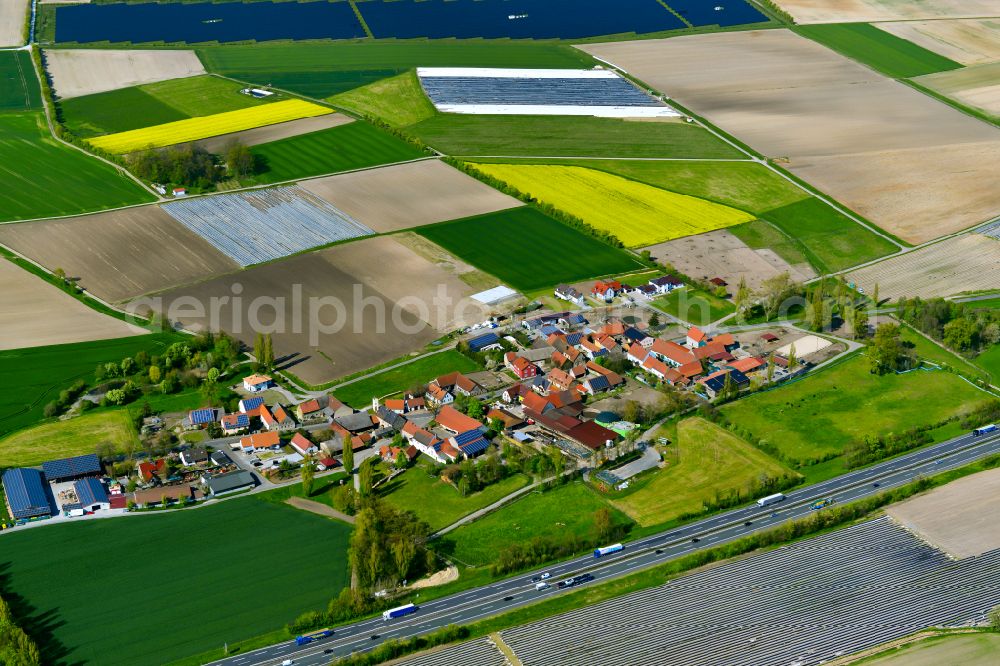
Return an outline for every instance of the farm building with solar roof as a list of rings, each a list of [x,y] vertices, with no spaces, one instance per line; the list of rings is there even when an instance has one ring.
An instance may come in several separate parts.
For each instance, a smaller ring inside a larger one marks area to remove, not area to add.
[[[43,463],[43,471],[49,482],[56,482],[67,481],[85,477],[98,475],[102,473],[102,466],[99,457],[93,453],[80,456],[54,460]]]
[[[52,505],[43,474],[36,469],[15,468],[4,472],[2,479],[3,490],[7,508],[11,517],[16,520],[52,516]]]

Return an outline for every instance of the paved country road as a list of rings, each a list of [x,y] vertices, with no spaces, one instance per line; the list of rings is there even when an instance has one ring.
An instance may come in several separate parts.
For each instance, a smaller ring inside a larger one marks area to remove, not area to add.
[[[400,639],[426,633],[450,624],[465,624],[563,593],[556,585],[558,581],[583,573],[590,573],[598,583],[734,540],[758,530],[765,530],[783,522],[810,515],[812,502],[829,497],[841,503],[858,499],[907,483],[920,476],[929,476],[945,470],[960,467],[991,454],[1000,453],[1000,433],[976,437],[969,434],[816,484],[788,492],[785,501],[765,508],[755,504],[627,543],[621,553],[597,559],[587,555],[422,604],[417,597],[418,612],[387,623],[379,617],[336,628],[335,636],[300,647],[289,641],[215,662],[212,666],[278,666],[289,658],[298,666],[316,666],[329,663],[333,658],[371,649],[386,639]],[[551,587],[536,592],[531,577],[543,572],[549,572]]]

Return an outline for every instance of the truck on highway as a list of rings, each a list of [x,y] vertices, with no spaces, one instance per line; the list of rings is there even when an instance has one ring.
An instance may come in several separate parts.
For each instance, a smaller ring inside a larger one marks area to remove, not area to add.
[[[833,503],[834,501],[833,497],[829,497],[815,502],[810,505],[810,510],[818,510],[823,508]]]
[[[784,500],[787,497],[781,493],[776,493],[771,495],[761,498],[757,500],[757,504],[762,507],[774,504]]]
[[[594,558],[599,558],[605,555],[611,554],[617,552],[623,551],[623,544],[617,543],[612,545],[598,548],[594,550]]]
[[[383,620],[387,621],[391,619],[399,618],[412,613],[414,613],[419,609],[414,604],[410,603],[402,606],[387,610],[382,613]]]
[[[979,436],[1000,430],[997,424],[990,424],[977,428],[973,432],[973,436]]]
[[[295,637],[295,643],[299,646],[306,645],[314,641],[329,637],[334,635],[334,630],[327,628],[325,628],[301,635]]]

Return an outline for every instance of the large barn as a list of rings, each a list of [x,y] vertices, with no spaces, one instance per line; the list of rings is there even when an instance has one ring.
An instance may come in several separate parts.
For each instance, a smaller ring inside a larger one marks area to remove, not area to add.
[[[6,503],[10,516],[16,520],[52,516],[52,508],[44,477],[38,470],[25,468],[8,469],[3,475],[2,481]]]

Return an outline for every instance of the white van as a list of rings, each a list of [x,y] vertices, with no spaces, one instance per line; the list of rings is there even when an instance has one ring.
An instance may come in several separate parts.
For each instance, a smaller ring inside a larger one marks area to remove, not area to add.
[[[535,589],[538,591],[543,590],[548,588],[549,586],[547,583],[543,582],[539,582],[535,585]]]

